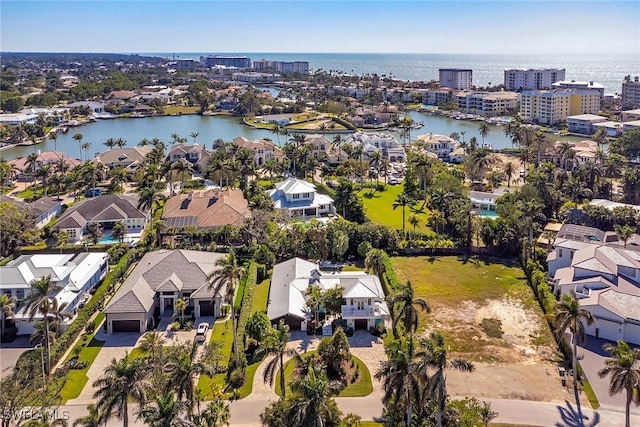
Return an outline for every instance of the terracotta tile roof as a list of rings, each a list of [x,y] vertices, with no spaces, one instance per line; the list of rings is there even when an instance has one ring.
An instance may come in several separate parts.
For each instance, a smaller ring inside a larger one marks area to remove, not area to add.
[[[178,228],[193,224],[199,228],[212,228],[221,227],[228,224],[237,226],[242,224],[251,215],[247,201],[240,190],[230,189],[222,191],[217,189],[201,192],[176,195],[168,200],[165,205],[162,218],[170,228]]]

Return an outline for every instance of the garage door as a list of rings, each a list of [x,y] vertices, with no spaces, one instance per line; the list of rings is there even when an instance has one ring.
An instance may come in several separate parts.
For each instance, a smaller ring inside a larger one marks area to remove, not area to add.
[[[214,314],[214,305],[212,301],[201,301],[199,302],[200,308],[200,316],[213,316]]]
[[[113,332],[140,332],[140,320],[113,320],[112,323],[112,328]]]
[[[602,319],[597,319],[596,327],[597,329],[596,336],[599,338],[605,339],[613,341],[617,341],[619,337],[618,338],[618,334],[619,324],[614,322]]]
[[[629,323],[624,324],[624,340],[630,343],[636,344],[640,344],[640,325]]]
[[[367,319],[356,319],[355,322],[355,329],[358,330],[367,329],[368,322]]]

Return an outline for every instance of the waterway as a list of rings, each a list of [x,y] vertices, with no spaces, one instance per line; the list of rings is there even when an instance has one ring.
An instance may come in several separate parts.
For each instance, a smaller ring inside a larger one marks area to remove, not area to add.
[[[234,137],[243,136],[251,140],[263,138],[269,138],[281,146],[285,141],[285,137],[277,135],[268,130],[256,129],[244,125],[239,117],[183,115],[145,118],[126,118],[103,120],[72,128],[65,134],[58,134],[57,141],[49,139],[37,145],[16,147],[0,151],[0,156],[8,160],[28,155],[38,151],[50,151],[55,150],[65,152],[74,157],[80,158],[79,142],[73,139],[74,134],[79,133],[83,134],[82,143],[90,142],[89,158],[109,149],[103,143],[109,138],[122,138],[127,141],[127,146],[136,146],[141,139],[158,138],[167,144],[172,141],[171,135],[175,133],[192,141],[191,133],[198,133],[196,142],[211,147],[214,140],[219,139],[230,142]],[[478,131],[480,122],[474,121],[457,120],[420,112],[409,112],[409,116],[416,122],[424,124],[423,128],[412,130],[410,138],[414,139],[421,134],[431,133],[449,136],[453,132],[465,132],[464,139],[468,141],[475,136],[480,144],[482,139]],[[511,147],[511,141],[505,137],[502,126],[490,126],[491,133],[484,139],[496,149]],[[332,139],[333,135],[327,133],[326,138]],[[399,134],[393,134],[400,139]]]

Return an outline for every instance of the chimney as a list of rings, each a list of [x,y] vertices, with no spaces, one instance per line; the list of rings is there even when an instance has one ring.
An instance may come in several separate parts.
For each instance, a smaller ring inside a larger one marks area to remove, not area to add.
[[[37,153],[38,156],[41,155],[41,150],[39,149],[38,148]]]
[[[193,198],[193,191],[189,191],[188,194],[187,198],[188,200],[192,200]]]

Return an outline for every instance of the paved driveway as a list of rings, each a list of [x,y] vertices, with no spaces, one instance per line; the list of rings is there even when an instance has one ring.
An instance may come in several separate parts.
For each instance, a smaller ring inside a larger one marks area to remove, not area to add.
[[[29,343],[29,335],[20,335],[12,343],[2,343],[0,346],[0,378],[5,378],[11,374],[16,363],[21,354],[35,347]]]
[[[603,350],[603,345],[607,343],[615,345],[614,342],[596,338],[591,336],[587,336],[587,340],[584,347],[578,347],[578,357],[586,377],[591,385],[597,397],[600,404],[603,409],[618,410],[624,410],[625,402],[625,397],[624,393],[619,394],[611,397],[608,392],[610,377],[606,377],[602,379],[598,376],[597,372],[605,366],[605,360],[610,356]],[[640,408],[631,404],[631,412],[640,415]]]

